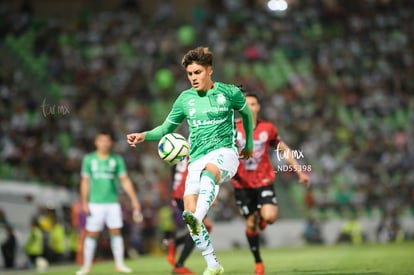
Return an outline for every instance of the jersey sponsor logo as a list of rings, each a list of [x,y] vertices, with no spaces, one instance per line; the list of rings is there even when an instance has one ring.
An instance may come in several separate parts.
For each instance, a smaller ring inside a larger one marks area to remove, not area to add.
[[[109,179],[111,180],[115,178],[115,175],[113,173],[107,172],[97,172],[93,173],[93,178],[96,179]]]
[[[226,112],[230,109],[226,106],[222,106],[218,107],[211,107],[211,109],[207,109],[205,112],[205,113],[216,112]]]
[[[200,126],[213,125],[220,124],[226,121],[228,119],[226,118],[224,118],[222,119],[203,120],[192,120],[192,123],[193,127],[197,127],[196,128]]]
[[[269,197],[274,195],[274,192],[270,190],[265,190],[261,192],[261,197],[266,197],[270,196]]]

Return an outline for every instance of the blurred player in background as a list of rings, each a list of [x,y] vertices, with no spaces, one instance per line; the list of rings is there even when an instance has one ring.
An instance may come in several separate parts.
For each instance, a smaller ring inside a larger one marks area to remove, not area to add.
[[[141,133],[134,133],[127,135],[127,140],[131,147],[146,140],[160,140],[166,133],[171,133],[186,119],[189,125],[190,159],[185,189],[183,218],[189,229],[194,242],[203,255],[207,265],[203,275],[220,275],[224,273],[224,269],[217,259],[206,228],[202,222],[215,198],[219,184],[230,181],[236,172],[239,163],[238,158],[247,159],[251,157],[253,144],[252,137],[252,116],[245,99],[240,89],[234,85],[213,81],[211,77],[213,70],[213,55],[207,48],[199,47],[187,52],[182,59],[182,63],[192,87],[182,92],[175,101],[171,111],[163,124],[149,131]],[[236,141],[235,116],[235,111],[239,112],[243,121],[243,127],[246,133],[246,139],[245,148],[238,154]]]
[[[82,268],[75,274],[80,275],[88,274],[91,268],[99,234],[103,230],[105,225],[108,227],[111,238],[111,248],[115,263],[116,272],[129,273],[133,271],[124,264],[124,245],[120,230],[123,226],[121,208],[118,197],[117,185],[119,180],[125,192],[131,201],[134,213],[137,217],[140,213],[140,206],[132,183],[127,173],[125,164],[123,158],[119,155],[111,153],[111,149],[113,140],[110,134],[105,132],[100,132],[95,138],[96,151],[88,154],[84,158],[82,163],[80,195],[83,211],[87,214],[86,227],[87,234],[84,243],[84,260]]]
[[[260,253],[259,227],[262,231],[268,224],[272,224],[276,221],[278,213],[277,201],[273,184],[275,177],[275,173],[269,153],[271,148],[277,150],[280,155],[284,157],[286,162],[297,174],[301,183],[308,187],[310,183],[308,176],[304,172],[302,166],[297,163],[289,148],[281,139],[278,134],[277,128],[270,122],[259,119],[260,104],[257,95],[250,93],[245,93],[246,100],[252,112],[254,129],[253,132],[254,145],[253,150],[253,157],[248,160],[241,160],[236,174],[232,179],[236,202],[240,209],[245,219],[245,224],[246,228],[245,232],[249,245],[251,251],[255,259],[255,274],[260,275],[265,274],[264,265]],[[245,136],[241,121],[239,119],[236,123],[238,131],[238,142],[242,147],[245,143]]]
[[[172,240],[168,240],[167,245],[167,259],[170,264],[174,267],[172,273],[173,274],[197,274],[192,271],[183,265],[191,253],[194,247],[194,243],[190,234],[187,233],[182,236],[177,236]],[[185,187],[185,183],[188,172],[188,158],[186,158],[177,164],[174,168],[173,174],[172,195],[173,202],[174,206],[178,208],[180,212],[184,212],[184,203],[183,199]],[[204,224],[208,232],[211,233],[212,223],[208,217],[206,216],[203,221]],[[183,245],[181,253],[177,261],[175,261],[176,249],[179,245]]]

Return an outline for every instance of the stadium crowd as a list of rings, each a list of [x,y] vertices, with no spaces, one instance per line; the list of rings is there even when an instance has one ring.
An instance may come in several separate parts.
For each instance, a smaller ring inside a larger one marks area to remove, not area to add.
[[[103,128],[110,129],[116,136],[115,150],[123,155],[140,197],[155,208],[169,197],[170,174],[168,167],[160,161],[156,153],[156,144],[130,149],[125,140],[125,134],[149,128],[164,118],[171,102],[187,84],[178,59],[188,48],[197,45],[207,45],[216,55],[214,79],[243,85],[246,89],[257,91],[263,99],[262,115],[277,125],[285,140],[295,149],[303,151],[304,159],[298,160],[311,166],[312,189],[306,193],[287,183],[295,178],[286,172],[277,177],[278,183],[296,206],[323,214],[344,215],[343,210],[358,210],[365,216],[375,212],[414,215],[414,142],[414,96],[414,32],[414,7],[410,1],[315,1],[296,1],[283,13],[272,12],[252,1],[209,1],[206,7],[193,7],[191,21],[175,17],[175,7],[168,2],[161,4],[151,18],[144,17],[137,8],[121,8],[115,11],[101,11],[85,10],[73,16],[43,19],[36,17],[29,5],[18,11],[8,10],[6,5],[1,6],[0,42],[1,54],[8,57],[0,60],[0,149],[0,177],[60,185],[75,191],[79,182],[80,163],[84,154],[93,148],[92,140],[97,130]],[[223,190],[216,212],[217,219],[227,219],[239,214],[230,203],[231,190]]]

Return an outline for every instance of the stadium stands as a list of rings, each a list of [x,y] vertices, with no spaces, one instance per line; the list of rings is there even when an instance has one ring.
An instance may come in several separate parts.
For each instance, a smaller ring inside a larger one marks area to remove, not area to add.
[[[215,79],[240,84],[259,92],[263,100],[263,116],[277,124],[281,135],[292,148],[303,150],[305,158],[299,161],[310,165],[316,214],[338,216],[349,210],[361,210],[365,216],[378,210],[385,211],[397,208],[408,215],[414,215],[414,161],[413,126],[414,114],[413,8],[410,1],[360,1],[350,4],[345,1],[295,1],[285,14],[273,14],[257,3],[251,9],[221,5],[221,11],[214,5],[200,13],[195,13],[192,21],[167,15],[147,22],[137,10],[97,11],[80,12],[70,17],[37,18],[36,14],[2,9],[0,52],[2,56],[0,74],[1,152],[0,177],[49,183],[73,189],[78,182],[81,157],[92,148],[91,140],[98,128],[110,128],[117,136],[116,150],[125,156],[134,181],[143,195],[164,196],[168,193],[168,171],[157,158],[154,147],[127,148],[124,134],[149,128],[161,121],[179,91],[188,85],[178,62],[185,50],[195,45],[208,45],[215,53]],[[303,199],[305,191],[289,183],[294,179],[290,174],[280,174],[277,180],[296,207],[305,211]],[[177,34],[177,28],[191,26],[183,33]],[[297,216],[299,212],[291,211],[285,215]],[[159,78],[155,77],[161,69],[166,70]],[[177,35],[194,35],[195,39],[183,37]]]

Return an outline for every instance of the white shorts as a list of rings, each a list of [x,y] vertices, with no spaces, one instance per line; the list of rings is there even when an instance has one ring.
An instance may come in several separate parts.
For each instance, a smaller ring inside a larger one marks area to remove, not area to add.
[[[195,194],[199,194],[200,188],[200,181],[201,173],[205,168],[206,164],[211,163],[215,164],[220,170],[220,181],[217,183],[219,184],[230,181],[230,180],[235,174],[237,170],[239,164],[238,153],[232,149],[226,148],[221,148],[211,152],[204,156],[189,164],[188,169],[188,173],[185,186],[185,190],[184,195]]]
[[[88,203],[89,207],[90,213],[86,220],[86,230],[90,232],[99,232],[103,230],[105,225],[110,229],[115,229],[122,228],[123,224],[122,217],[121,207],[119,203],[101,203],[103,204],[95,203]]]

